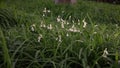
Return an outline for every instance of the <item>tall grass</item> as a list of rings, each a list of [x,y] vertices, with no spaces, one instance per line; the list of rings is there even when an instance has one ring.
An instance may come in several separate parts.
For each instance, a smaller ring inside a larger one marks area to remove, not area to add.
[[[0,29],[0,37],[1,41],[0,39],[0,44],[2,48],[4,60],[4,67],[8,68],[12,68],[12,64],[10,56],[8,47],[7,46],[5,37],[1,28]]]
[[[20,24],[17,26],[13,26],[8,29],[1,28],[0,33],[0,44],[4,45],[4,48],[2,45],[2,50],[0,50],[0,52],[5,52],[3,57],[2,55],[2,58],[8,58],[3,60],[7,63],[7,67],[18,68],[48,68],[100,68],[104,67],[113,68],[117,68],[120,57],[119,46],[120,48],[120,28],[118,24],[119,24],[119,10],[120,12],[119,6],[114,6],[116,7],[115,9],[113,5],[105,4],[97,4],[93,2],[79,1],[80,4],[72,5],[56,5],[51,1],[47,0],[47,2],[43,0],[36,0],[36,2],[33,0],[24,0],[26,1],[18,0],[19,1],[13,0],[13,2],[11,1],[3,1],[3,8],[6,7],[12,10],[15,15],[15,20]],[[113,17],[117,21],[114,21],[108,18],[111,16],[111,12]],[[116,13],[112,13],[117,9]],[[24,2],[26,4],[21,4]],[[0,57],[1,55],[3,53],[0,53]]]

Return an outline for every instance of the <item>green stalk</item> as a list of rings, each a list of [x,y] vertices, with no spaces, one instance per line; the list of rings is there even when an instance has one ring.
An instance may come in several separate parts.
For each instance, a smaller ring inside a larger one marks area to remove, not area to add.
[[[3,52],[4,59],[4,63],[7,68],[12,68],[12,65],[9,53],[6,42],[2,29],[0,27],[0,33],[1,41],[0,39],[1,43]]]
[[[115,67],[117,68],[118,66],[119,56],[118,51],[116,51],[115,55],[115,59],[116,63],[115,61]]]

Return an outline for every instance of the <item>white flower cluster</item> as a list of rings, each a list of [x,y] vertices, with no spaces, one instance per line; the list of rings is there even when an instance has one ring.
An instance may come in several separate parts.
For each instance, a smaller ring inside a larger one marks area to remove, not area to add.
[[[41,27],[46,28],[46,26],[42,20],[40,26]]]
[[[70,23],[64,20],[59,16],[57,18],[57,22],[61,23],[61,28],[65,28],[65,24],[69,25],[68,24]],[[80,32],[79,28],[76,28],[74,24],[75,23],[73,19],[72,21],[73,25],[71,28],[67,29],[67,31],[74,32]],[[83,28],[86,28],[87,24],[87,23],[84,18],[82,22],[83,22]],[[80,21],[78,19],[78,25],[80,25]],[[71,16],[69,16],[69,19],[71,19]]]
[[[74,32],[80,32],[80,30],[76,28],[74,24],[73,23],[72,27],[67,30],[67,31]]]
[[[44,8],[43,13],[50,13],[52,11],[45,9],[47,8]]]
[[[45,9],[47,8],[44,8],[43,13],[43,17],[45,17],[47,13],[50,13],[52,11]]]
[[[59,25],[54,25],[51,23],[50,24],[46,23],[44,19],[42,20],[41,21],[40,26],[39,24],[40,28],[44,28],[49,30],[53,30],[57,28],[68,32],[66,32],[66,37],[69,37],[70,36],[69,32],[79,33],[83,33],[80,31],[84,31],[81,29],[81,27],[85,29],[87,27],[87,23],[85,19],[85,17],[81,22],[78,18],[77,24],[76,21],[72,20],[72,16],[70,14],[69,19],[68,21],[63,19],[59,14],[56,19],[56,20],[58,23],[59,24],[60,24],[60,28]],[[45,14],[52,12],[49,10],[46,9],[48,8],[44,8],[43,12],[43,16],[47,15]],[[36,26],[37,25],[33,24],[31,26],[31,31],[35,31]],[[55,39],[58,40],[60,43],[62,40],[62,39],[61,35],[57,35],[59,36]],[[103,55],[103,57],[106,57],[107,53],[108,55],[107,49],[105,49]],[[43,38],[42,34],[41,33],[38,37],[38,42],[40,42],[41,38]],[[94,30],[93,34],[97,34],[96,30],[95,32]],[[93,26],[96,28],[97,28],[98,25]],[[64,11],[61,12],[64,13]],[[71,25],[72,23],[72,27]],[[73,22],[70,22],[71,21]]]
[[[58,40],[58,42],[62,42],[62,38],[61,35],[58,35],[58,37],[56,37],[56,40]]]

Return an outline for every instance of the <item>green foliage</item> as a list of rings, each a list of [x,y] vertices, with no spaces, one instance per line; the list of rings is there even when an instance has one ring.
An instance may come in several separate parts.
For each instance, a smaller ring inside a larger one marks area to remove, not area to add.
[[[1,29],[0,27],[0,44],[2,48],[4,60],[3,59],[4,62],[3,63],[0,67],[2,66],[3,67],[8,68],[12,68],[11,57],[10,59],[9,51],[7,47],[6,41],[2,30]],[[1,59],[2,61],[2,58]]]
[[[119,64],[117,63],[120,59],[120,29],[119,25],[120,19],[120,10],[119,5],[115,5],[100,3],[84,1],[79,0],[77,4],[73,5],[67,4],[68,5],[62,4],[57,5],[51,0],[10,0],[12,1],[7,0],[2,2],[0,16],[1,23],[0,21],[0,24],[2,28],[4,23],[5,24],[4,28],[0,29],[0,55],[1,59],[0,64],[0,68],[1,68],[7,64],[7,67],[10,68],[10,67],[15,68],[68,68],[100,68],[104,67],[107,68],[117,68]],[[3,29],[6,28],[11,27],[12,25],[12,28],[7,29]],[[16,22],[20,24],[16,26]],[[11,25],[6,25],[6,23],[10,24]],[[9,12],[9,10],[12,10],[12,12]],[[3,64],[4,61],[6,64]],[[5,8],[7,9],[2,9]]]
[[[11,12],[10,12],[6,9],[0,9],[0,27],[5,28],[9,28],[14,26],[18,24],[17,23],[13,16]]]

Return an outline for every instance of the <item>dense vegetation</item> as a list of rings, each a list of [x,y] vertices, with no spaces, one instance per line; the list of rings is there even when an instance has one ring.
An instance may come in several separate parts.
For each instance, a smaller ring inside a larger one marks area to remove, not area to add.
[[[117,5],[105,3],[98,3],[98,2],[78,0],[78,3],[73,5],[67,4],[56,4],[51,0],[1,0],[0,3],[0,58],[0,68],[118,68],[120,65],[120,11],[120,5]]]
[[[86,0],[88,1],[92,1],[103,2],[114,4],[120,4],[120,0]]]

